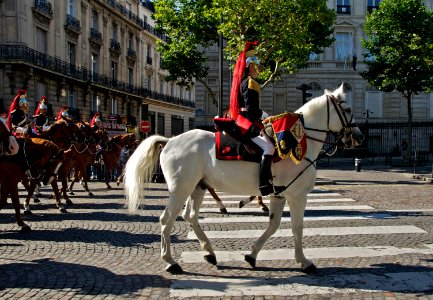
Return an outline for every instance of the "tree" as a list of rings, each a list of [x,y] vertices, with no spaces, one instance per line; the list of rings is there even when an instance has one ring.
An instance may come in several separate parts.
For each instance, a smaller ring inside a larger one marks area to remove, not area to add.
[[[323,48],[330,46],[334,40],[332,36],[335,17],[335,11],[327,7],[326,0],[260,0],[253,2],[237,0],[155,0],[155,17],[157,29],[164,33],[169,37],[167,42],[159,41],[157,50],[162,54],[164,68],[168,70],[170,74],[166,79],[188,87],[192,86],[195,80],[200,82],[214,95],[205,80],[208,70],[206,65],[207,57],[202,49],[218,42],[218,35],[222,33],[228,45],[224,48],[225,58],[234,62],[248,40],[256,40],[260,42],[257,55],[264,65],[272,65],[276,66],[262,73],[263,87],[283,73],[293,73],[305,66],[311,53],[321,53]]]
[[[367,36],[362,42],[366,52],[364,61],[368,68],[360,74],[368,83],[382,91],[389,92],[395,90],[401,93],[407,101],[408,123],[408,145],[405,157],[410,160],[412,149],[412,96],[422,92],[430,92],[433,88],[433,12],[427,9],[421,0],[382,0],[378,9],[368,16],[364,25],[364,30]]]

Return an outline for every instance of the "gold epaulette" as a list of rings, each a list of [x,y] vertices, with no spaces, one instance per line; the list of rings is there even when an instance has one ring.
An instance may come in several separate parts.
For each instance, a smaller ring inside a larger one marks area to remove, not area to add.
[[[248,89],[252,89],[258,92],[259,93],[261,92],[261,88],[259,84],[251,77],[249,75],[248,80]]]

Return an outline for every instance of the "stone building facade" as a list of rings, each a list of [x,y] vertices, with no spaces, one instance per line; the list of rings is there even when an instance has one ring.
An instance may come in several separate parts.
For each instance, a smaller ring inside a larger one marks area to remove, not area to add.
[[[42,96],[48,96],[49,112],[54,118],[64,105],[68,105],[70,114],[76,119],[89,120],[96,111],[100,112],[104,121],[110,121],[120,123],[134,127],[139,126],[141,120],[149,120],[151,124],[151,132],[169,136],[175,135],[194,127],[195,99],[194,91],[187,91],[173,84],[165,82],[166,71],[161,68],[159,55],[156,50],[156,40],[166,38],[155,31],[151,15],[154,11],[152,2],[144,0],[0,0],[0,110],[7,111],[16,92],[21,89],[27,89],[30,102],[30,112],[33,112]]]

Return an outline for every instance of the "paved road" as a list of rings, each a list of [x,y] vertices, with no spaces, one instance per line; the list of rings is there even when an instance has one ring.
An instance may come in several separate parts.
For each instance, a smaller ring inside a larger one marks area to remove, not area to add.
[[[411,299],[418,298],[433,299],[433,185],[413,178],[410,169],[373,169],[360,171],[323,169],[318,172],[321,183],[310,196],[305,221],[305,250],[319,268],[319,272],[311,277],[299,272],[299,265],[292,259],[293,239],[290,235],[290,223],[289,212],[285,212],[280,231],[266,243],[258,259],[257,270],[251,270],[239,255],[248,251],[257,235],[266,228],[267,215],[253,203],[240,210],[236,208],[240,198],[235,195],[220,194],[229,210],[229,214],[221,215],[211,199],[206,199],[201,224],[211,239],[219,261],[217,267],[207,264],[202,258],[200,247],[188,225],[179,219],[174,228],[172,239],[175,257],[179,260],[186,273],[182,275],[169,275],[164,271],[165,265],[159,258],[160,239],[158,218],[165,206],[167,192],[164,184],[153,184],[149,187],[147,205],[139,213],[131,215],[125,210],[123,192],[120,186],[108,191],[102,183],[94,182],[90,184],[95,196],[91,199],[78,185],[76,195],[71,197],[74,202],[66,214],[59,213],[50,199],[42,198],[42,203],[32,205],[34,215],[24,218],[34,231],[27,233],[19,233],[10,207],[0,212],[0,299],[166,299],[170,298],[231,299],[332,298],[381,299],[386,298]],[[48,194],[49,190],[44,188],[43,193]]]

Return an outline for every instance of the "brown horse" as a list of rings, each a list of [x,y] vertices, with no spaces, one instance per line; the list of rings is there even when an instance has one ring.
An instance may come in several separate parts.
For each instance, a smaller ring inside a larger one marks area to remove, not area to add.
[[[87,191],[89,196],[93,196],[93,193],[89,190],[87,182],[87,166],[94,162],[96,153],[96,146],[102,142],[103,140],[108,141],[108,135],[106,131],[96,126],[90,127],[86,122],[80,122],[79,125],[81,129],[85,136],[85,142],[65,153],[65,157],[67,157],[67,164],[65,168],[69,168],[70,171],[74,167],[74,175],[72,178],[71,183],[69,187],[69,193],[73,195],[72,189],[75,182],[80,179],[83,187]]]
[[[115,167],[119,175],[116,180],[118,185],[120,183],[121,179],[122,168],[119,162],[121,152],[123,148],[130,150],[134,149],[136,145],[136,138],[134,133],[127,134],[123,134],[117,135],[111,138],[110,139],[107,146],[104,150],[102,155],[105,166],[105,182],[108,189],[111,189],[109,182],[111,178],[111,171]]]
[[[19,147],[15,138],[12,134],[7,128],[5,124],[1,121],[0,122],[0,156],[9,155],[13,155],[17,153],[19,148]]]
[[[61,119],[52,124],[48,130],[39,135],[40,138],[51,141],[61,149],[65,151],[72,148],[74,144],[79,143],[84,140],[84,136],[77,124],[70,118],[62,117]],[[24,205],[24,214],[31,214],[30,205],[30,199],[32,196],[35,188],[39,183],[37,180],[30,178],[30,185],[27,187],[24,180],[23,183],[29,192]],[[60,199],[60,194],[57,183],[57,178],[55,178],[51,184],[53,189],[56,206],[58,207],[60,212],[64,213],[66,210]],[[63,170],[63,164],[58,172],[58,177],[65,182],[63,186],[67,186],[67,176]],[[66,188],[64,188],[63,195],[67,204],[72,204],[66,193]],[[35,202],[39,202],[38,197],[34,196]]]
[[[17,139],[20,147],[17,155],[5,156],[0,159],[0,181],[1,185],[0,204],[0,209],[5,207],[7,203],[7,197],[10,195],[15,212],[16,220],[22,231],[29,231],[30,227],[22,221],[20,210],[20,205],[18,193],[18,183],[23,180],[27,180],[27,177],[38,182],[40,181],[44,184],[52,184],[55,180],[59,168],[63,160],[63,151],[58,148],[53,142],[41,139],[34,138],[30,139]],[[29,192],[30,196],[33,192],[30,188]]]

